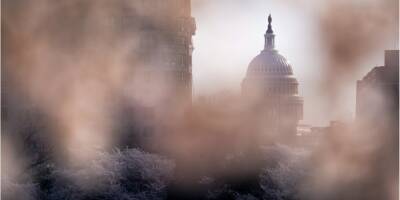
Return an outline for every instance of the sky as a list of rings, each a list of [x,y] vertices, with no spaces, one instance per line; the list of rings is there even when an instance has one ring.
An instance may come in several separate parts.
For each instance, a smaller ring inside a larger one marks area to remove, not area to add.
[[[360,79],[375,66],[383,65],[384,49],[398,49],[398,26],[392,24],[398,23],[398,18],[388,19],[394,16],[398,16],[398,2],[396,8],[392,9],[394,1],[385,1],[371,0],[333,1],[261,0],[220,0],[216,1],[204,0],[193,0],[192,5],[192,15],[196,20],[197,30],[193,40],[195,49],[193,53],[193,79],[195,96],[212,95],[221,91],[240,92],[240,85],[245,75],[249,63],[263,49],[264,41],[264,34],[267,28],[267,15],[272,14],[272,26],[276,36],[275,43],[276,48],[291,64],[295,75],[299,82],[299,93],[304,99],[304,119],[301,123],[321,126],[328,125],[331,120],[350,120],[354,117],[355,105],[356,80]],[[355,37],[365,40],[379,41],[366,46],[363,41],[354,44],[358,49],[349,54],[353,57],[348,62],[332,62],[332,58],[337,59],[332,53],[332,46],[336,45],[335,31],[346,36],[349,29],[354,27]],[[333,65],[343,65],[348,65],[348,72],[331,75],[322,75]],[[379,27],[382,20],[386,20],[389,28],[383,28],[382,33],[370,34],[375,26]],[[364,12],[368,14],[365,20],[354,17]],[[326,87],[329,83],[331,76],[338,76],[332,79],[334,88]],[[357,35],[357,29],[366,30],[364,34]],[[334,6],[344,10],[343,12],[334,11]],[[345,26],[337,25],[344,19]],[[334,92],[334,102],[329,94]],[[332,30],[330,26],[325,23],[333,23]],[[335,16],[342,13],[347,16]],[[347,30],[335,30],[339,27]],[[364,23],[360,28],[359,24]],[[353,19],[355,24],[351,24]],[[336,84],[339,80],[341,84]]]

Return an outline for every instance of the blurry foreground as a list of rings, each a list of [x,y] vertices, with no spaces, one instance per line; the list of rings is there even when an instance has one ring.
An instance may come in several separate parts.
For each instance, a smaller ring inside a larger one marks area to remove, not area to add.
[[[355,120],[348,123],[334,122],[328,127],[318,127],[293,135],[281,134],[273,130],[274,123],[266,119],[264,114],[268,107],[260,108],[257,102],[247,100],[236,94],[220,93],[212,97],[191,99],[191,54],[192,50],[191,37],[195,30],[194,21],[190,16],[190,1],[177,1],[161,13],[148,1],[78,1],[74,0],[59,2],[40,0],[33,2],[7,1],[3,4],[2,36],[2,198],[9,199],[233,199],[398,199],[398,185],[398,51],[385,51],[385,66],[375,68],[357,83],[357,112]]]

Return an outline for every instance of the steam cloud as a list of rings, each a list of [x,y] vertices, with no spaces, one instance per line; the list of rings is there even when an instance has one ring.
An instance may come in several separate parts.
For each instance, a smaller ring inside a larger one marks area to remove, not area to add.
[[[10,163],[1,169],[11,181],[18,181],[25,167],[29,167],[29,158],[17,160],[24,148],[24,123],[21,105],[35,108],[35,113],[41,113],[38,120],[46,122],[45,129],[39,125],[39,138],[45,138],[46,144],[65,166],[87,165],[84,171],[94,167],[87,161],[103,159],[95,152],[112,148],[116,139],[114,126],[120,120],[114,116],[123,103],[129,108],[139,105],[146,106],[157,104],[167,93],[167,87],[160,81],[149,87],[146,81],[132,77],[140,77],[141,63],[136,62],[135,51],[140,48],[139,34],[138,30],[123,30],[115,23],[121,23],[121,11],[133,13],[146,23],[158,23],[156,19],[145,13],[145,9],[133,1],[73,0],[65,1],[40,0],[36,1],[8,0],[3,3],[2,33],[3,37],[2,44],[2,100],[8,115],[2,132],[3,142],[2,155]],[[256,174],[265,161],[262,153],[254,146],[271,144],[276,141],[291,142],[286,139],[269,133],[268,122],[264,122],[257,111],[247,102],[235,95],[217,94],[213,100],[196,100],[191,107],[182,107],[168,117],[159,119],[162,125],[156,127],[156,136],[152,143],[160,148],[162,152],[175,158],[177,169],[184,185],[205,174],[212,174],[215,178],[244,177]],[[398,183],[374,163],[381,154],[391,153],[380,149],[386,143],[376,135],[363,135],[367,130],[351,126],[336,130],[308,157],[297,154],[286,162],[278,161],[278,165],[263,170],[261,185],[266,194],[271,194],[267,185],[270,178],[288,191],[278,195],[297,196],[312,199],[361,199],[372,199],[383,196],[389,199],[396,195]],[[398,1],[374,1],[362,5],[355,2],[329,1],[320,14],[321,40],[327,51],[328,63],[323,74],[326,81],[323,88],[326,99],[334,99],[339,93],[346,74],[355,72],[357,63],[369,55],[370,51],[384,41],[384,36],[398,27]],[[107,154],[108,162],[113,162],[124,156]],[[368,192],[377,185],[381,185],[379,190],[386,194]],[[171,163],[157,157],[157,162],[167,162],[169,174],[173,167]],[[121,154],[148,157],[136,151]],[[232,157],[242,155],[239,165]],[[196,1],[195,6],[200,6],[207,1]],[[32,190],[33,185],[27,183],[26,190]],[[295,173],[305,168],[308,173]],[[80,177],[72,176],[78,184]],[[287,174],[289,179],[278,179]],[[217,197],[222,191],[213,191]],[[266,163],[273,163],[270,158]],[[159,183],[164,187],[164,180]],[[297,157],[304,159],[298,162]],[[391,165],[391,161],[383,160]]]

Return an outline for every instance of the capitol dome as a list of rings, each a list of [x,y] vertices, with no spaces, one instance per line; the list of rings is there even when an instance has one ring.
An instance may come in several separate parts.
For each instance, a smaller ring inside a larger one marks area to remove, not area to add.
[[[249,65],[247,72],[247,76],[273,75],[293,75],[292,67],[291,66],[288,62],[285,57],[281,55],[275,50],[262,50],[261,53],[254,58]]]
[[[279,54],[275,47],[275,37],[271,25],[272,19],[270,15],[268,18],[268,28],[264,36],[265,38],[265,42],[264,49],[249,64],[246,76],[242,83],[242,93],[244,97],[252,102],[257,106],[261,107],[256,109],[266,113],[262,114],[267,123],[273,124],[272,130],[280,134],[295,135],[298,121],[302,119],[303,113],[303,100],[298,94],[298,82],[293,73],[292,67],[288,62],[285,57]]]

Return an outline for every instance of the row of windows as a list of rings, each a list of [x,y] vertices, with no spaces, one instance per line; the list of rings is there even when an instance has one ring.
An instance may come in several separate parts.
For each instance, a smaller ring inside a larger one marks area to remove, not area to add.
[[[151,47],[155,48],[159,45],[167,49],[171,49],[175,50],[178,49],[182,49],[182,47],[189,47],[191,44],[192,46],[191,39],[183,36],[176,36],[172,38],[164,38],[160,37],[160,33],[158,32],[152,33],[149,31],[147,31],[142,34],[147,34],[140,38],[140,47],[148,48]]]
[[[159,66],[159,68],[186,69],[188,70],[191,69],[191,63],[189,63],[190,59],[187,56],[179,54],[180,55],[166,56],[162,56],[154,58],[157,59],[157,63],[154,64],[157,66]]]
[[[261,65],[261,66],[256,67],[256,72],[266,72],[271,73],[288,74],[292,74],[292,70],[288,67],[280,67],[282,66],[276,67],[270,67]]]
[[[150,81],[153,79],[159,80],[174,81],[172,80],[187,82],[185,81],[190,81],[191,83],[192,77],[191,73],[182,71],[177,71],[161,73],[153,73],[150,71],[147,72],[143,73],[142,76],[145,80]]]
[[[273,87],[269,87],[265,88],[264,93],[268,95],[269,94],[296,94],[298,93],[298,89],[297,84],[291,84],[287,85],[280,85]]]
[[[302,118],[303,112],[302,105],[291,104],[287,105],[287,104],[285,105],[275,105],[273,109],[269,109],[269,112],[267,112],[268,115],[274,117],[284,117],[286,118],[292,116],[290,117],[294,117],[298,119]]]
[[[194,32],[195,28],[186,24],[183,24],[177,20],[154,21],[145,24],[141,23],[135,17],[129,16],[125,16],[123,17],[107,17],[103,22],[104,25],[110,28],[120,30],[126,31],[130,30],[135,31],[138,29],[140,29],[147,32],[152,31],[161,31],[174,33],[180,37],[190,37]]]

